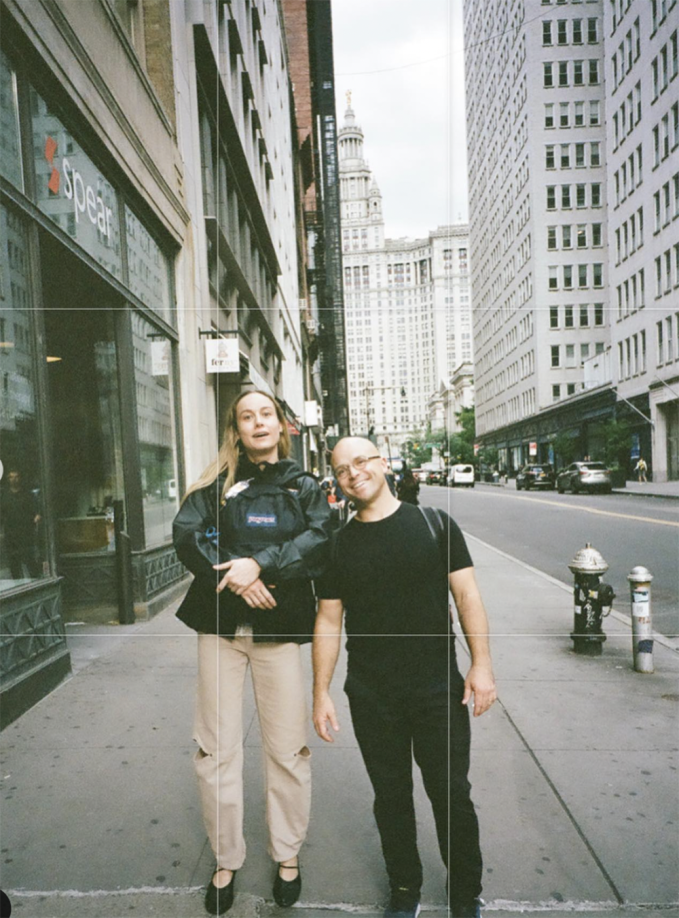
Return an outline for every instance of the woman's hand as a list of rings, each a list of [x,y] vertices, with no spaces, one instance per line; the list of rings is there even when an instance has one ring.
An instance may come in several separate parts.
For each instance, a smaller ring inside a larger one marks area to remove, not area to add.
[[[271,609],[275,608],[277,604],[271,592],[261,580],[262,579],[258,579],[241,594],[241,598],[252,608],[261,609]]]
[[[217,588],[218,593],[227,587],[236,595],[242,595],[258,579],[261,572],[261,566],[252,558],[240,558],[213,566],[215,570],[226,570],[227,573],[220,582]]]

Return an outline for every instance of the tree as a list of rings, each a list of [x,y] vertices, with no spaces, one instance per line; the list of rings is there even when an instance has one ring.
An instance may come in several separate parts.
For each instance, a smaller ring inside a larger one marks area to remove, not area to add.
[[[631,442],[631,432],[629,424],[625,421],[621,421],[611,418],[602,425],[606,462],[609,467],[627,469],[629,461]]]
[[[552,445],[555,459],[555,466],[562,468],[574,461],[578,450],[578,441],[577,437],[572,437],[563,432],[559,432],[552,441]]]
[[[419,468],[425,463],[430,462],[432,454],[431,447],[427,446],[428,438],[428,433],[420,429],[412,431],[403,445],[401,450],[406,461],[411,468]]]

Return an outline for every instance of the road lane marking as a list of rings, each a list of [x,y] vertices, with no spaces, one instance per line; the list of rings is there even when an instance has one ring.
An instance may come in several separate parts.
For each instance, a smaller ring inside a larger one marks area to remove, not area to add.
[[[625,519],[646,522],[659,525],[664,525],[679,528],[679,522],[664,520],[629,514],[619,513],[612,511],[603,510],[582,506],[576,506],[563,502],[530,497],[526,495],[521,495],[518,499],[524,501],[528,501],[555,506],[560,508]],[[506,493],[494,494],[487,494],[484,492],[476,492],[483,496],[496,497],[496,496],[512,498],[514,496]]]

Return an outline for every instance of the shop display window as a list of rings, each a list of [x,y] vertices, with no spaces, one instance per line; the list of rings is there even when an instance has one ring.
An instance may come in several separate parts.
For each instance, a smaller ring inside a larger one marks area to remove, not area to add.
[[[0,174],[19,189],[23,191],[23,178],[18,110],[18,103],[16,77],[5,54],[0,51]]]
[[[122,265],[118,205],[115,190],[38,93],[31,87],[31,111],[36,188],[36,202],[39,208],[65,232],[75,240],[104,269],[117,278],[122,278]]]
[[[172,536],[172,522],[177,511],[179,498],[176,467],[174,407],[173,400],[171,342],[137,312],[132,317],[139,448],[146,546],[150,547],[170,541]]]
[[[168,261],[152,236],[128,206],[125,206],[125,220],[127,255],[129,279],[128,284],[131,291],[146,305],[168,322],[172,321],[170,301],[170,282]]]
[[[27,232],[22,220],[4,206],[0,208],[0,592],[29,583],[50,573],[46,552],[44,501],[44,489],[40,458],[37,412],[37,387],[31,316]]]

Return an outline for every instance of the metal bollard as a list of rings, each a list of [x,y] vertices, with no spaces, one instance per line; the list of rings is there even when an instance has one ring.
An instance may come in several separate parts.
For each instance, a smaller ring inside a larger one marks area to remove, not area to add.
[[[630,584],[632,619],[633,653],[635,671],[642,673],[654,673],[653,654],[653,639],[650,586],[653,577],[648,569],[642,566],[637,566],[632,569],[627,578]]]

